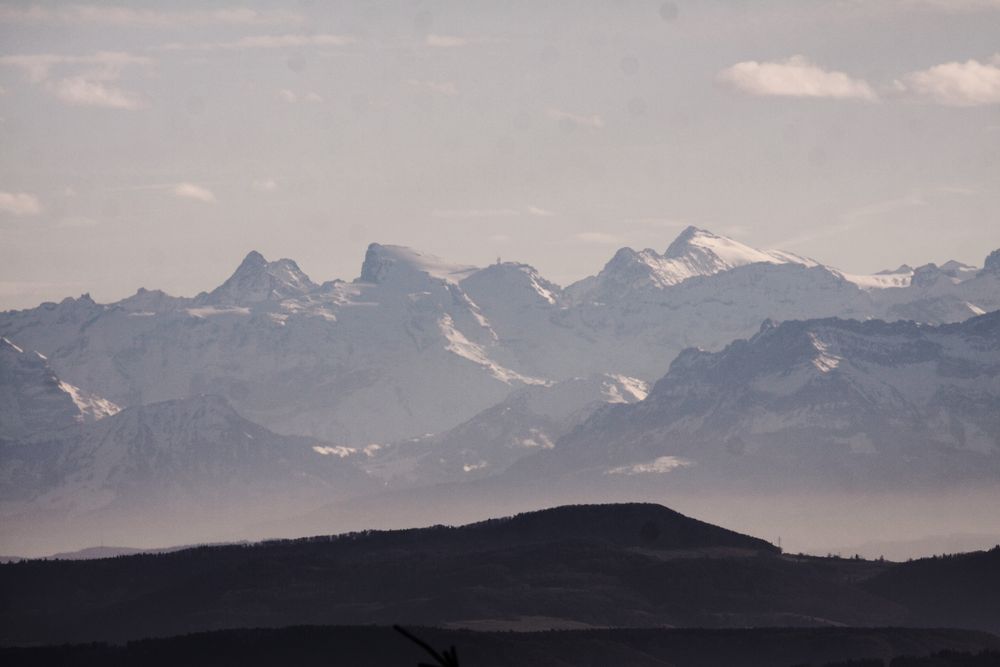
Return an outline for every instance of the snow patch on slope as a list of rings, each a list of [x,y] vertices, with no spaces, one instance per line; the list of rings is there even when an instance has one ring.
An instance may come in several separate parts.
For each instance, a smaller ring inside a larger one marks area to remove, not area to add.
[[[608,403],[631,403],[645,399],[649,392],[649,384],[641,379],[618,374],[608,374],[608,380],[603,383],[602,393]]]
[[[435,278],[454,284],[476,271],[477,267],[449,263],[433,255],[420,253],[408,247],[373,243],[368,247],[359,280],[370,283],[382,283],[393,272],[402,270],[423,273]]]
[[[440,332],[448,342],[446,349],[454,354],[486,368],[497,379],[507,384],[518,382],[534,385],[547,385],[548,381],[523,375],[517,372],[502,366],[489,358],[482,346],[470,341],[456,328],[453,320],[450,315],[445,314],[438,321]]]
[[[89,419],[98,420],[116,414],[121,411],[121,407],[109,400],[84,393],[77,387],[65,381],[60,381],[58,386],[64,393],[68,394],[80,412],[80,416],[76,417],[77,422],[83,422]]]
[[[629,475],[648,474],[660,474],[667,473],[679,468],[687,467],[693,465],[692,461],[674,456],[661,456],[650,462],[616,467],[608,470],[607,474]]]
[[[812,363],[821,373],[828,373],[838,367],[842,359],[839,357],[829,352],[829,345],[820,340],[816,333],[809,331],[808,336],[813,346],[819,354],[813,358]]]

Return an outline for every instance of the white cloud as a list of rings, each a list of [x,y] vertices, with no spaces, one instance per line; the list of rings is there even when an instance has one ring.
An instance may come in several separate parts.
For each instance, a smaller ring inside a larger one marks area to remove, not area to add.
[[[323,101],[323,97],[314,91],[310,91],[302,95],[288,89],[282,89],[278,91],[278,95],[285,101],[291,104],[299,102],[316,103]]]
[[[694,464],[692,461],[673,456],[661,456],[649,462],[631,465],[616,467],[608,470],[607,474],[631,475],[646,474],[660,474],[667,473],[678,468],[688,467]]]
[[[453,48],[479,44],[492,44],[501,43],[505,40],[499,38],[479,36],[472,37],[452,35],[428,34],[425,38],[424,42],[426,46],[436,48]]]
[[[278,186],[277,182],[273,179],[267,178],[265,179],[259,179],[254,181],[252,185],[257,190],[263,192],[272,192],[276,190]]]
[[[191,183],[177,183],[172,190],[173,194],[179,198],[191,199],[207,203],[212,203],[216,201],[215,195],[208,188]]]
[[[446,81],[442,82],[411,79],[406,82],[412,86],[418,87],[428,91],[447,96],[457,96],[459,92],[455,83]]]
[[[62,7],[46,7],[39,4],[19,7],[0,7],[0,22],[44,22],[89,23],[124,26],[172,27],[176,26],[221,24],[240,25],[259,25],[299,23],[304,19],[300,14],[286,11],[262,11],[240,7],[235,7],[206,10],[169,11],[105,5],[74,5]]]
[[[100,52],[86,56],[71,56],[51,54],[12,55],[0,57],[0,64],[20,68],[31,83],[41,86],[60,101],[73,106],[92,106],[128,110],[134,110],[146,106],[140,96],[110,84],[121,78],[123,70],[127,68],[152,65],[153,61],[146,57],[123,52]],[[53,78],[53,70],[68,68],[77,72],[57,78]]]
[[[868,83],[860,79],[855,79],[842,72],[824,70],[799,54],[784,61],[770,62],[747,61],[738,63],[721,71],[717,76],[720,81],[752,95],[875,100],[877,95]]]
[[[191,43],[170,43],[159,47],[160,50],[171,51],[205,51],[291,48],[311,46],[344,46],[356,43],[357,39],[349,35],[327,34],[285,34],[283,35],[259,35],[243,37],[235,41]]]
[[[963,62],[950,62],[906,74],[896,84],[896,88],[899,92],[947,106],[966,107],[1000,104],[1000,53],[993,56],[991,62],[983,63],[973,59]]]
[[[555,213],[546,209],[540,207],[534,206],[527,206],[527,212],[531,215],[539,217],[551,217],[555,215]]]
[[[56,98],[72,106],[91,106],[130,110],[140,109],[145,105],[138,95],[106,84],[100,81],[89,79],[84,75],[62,79],[51,83],[48,88]]]
[[[499,209],[436,209],[431,212],[432,217],[445,218],[482,218],[512,216],[516,216],[521,213],[516,209],[508,208],[501,208]]]
[[[31,216],[41,214],[42,208],[39,199],[34,195],[26,193],[18,193],[0,192],[0,211],[9,213],[15,216]]]
[[[109,52],[105,51],[85,56],[72,56],[53,54],[8,55],[0,57],[0,64],[20,68],[32,83],[39,83],[49,78],[52,68],[64,66],[79,66],[90,67],[91,77],[106,80],[117,78],[126,67],[151,65],[153,61],[149,58],[124,52]]]
[[[471,43],[471,39],[458,36],[447,35],[427,34],[425,41],[426,46],[441,48],[449,48],[465,46]]]
[[[556,214],[552,212],[536,206],[528,206],[524,209],[514,208],[481,208],[459,209],[434,209],[431,213],[432,217],[445,218],[485,218],[521,216],[525,214],[537,217],[550,217]]]
[[[566,122],[579,126],[595,128],[600,128],[604,127],[604,121],[602,117],[596,114],[590,115],[581,115],[575,114],[554,108],[550,108],[545,111],[547,117],[552,120]]]
[[[625,241],[614,235],[601,232],[594,232],[583,232],[573,235],[575,239],[582,242],[591,244],[620,245]]]

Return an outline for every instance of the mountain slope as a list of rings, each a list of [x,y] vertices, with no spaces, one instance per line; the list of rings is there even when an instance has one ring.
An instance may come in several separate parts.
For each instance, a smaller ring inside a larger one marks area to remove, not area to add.
[[[277,518],[343,497],[367,492],[375,488],[363,471],[314,439],[276,434],[239,416],[223,399],[213,396],[198,397],[127,408],[98,422],[67,427],[62,430],[0,445],[2,537],[5,544],[26,544],[25,548],[48,542],[58,549],[74,543],[92,543],[94,534],[116,535],[118,539],[147,539],[155,532],[160,542],[188,543],[220,538],[221,534],[266,516]]]
[[[680,355],[642,403],[605,408],[560,441],[554,449],[523,461],[515,470],[523,475],[544,470],[553,475],[586,468],[598,474],[641,474],[670,473],[703,481],[809,485],[819,483],[877,485],[910,484],[946,485],[974,479],[995,480],[1000,472],[1000,311],[955,324],[936,327],[907,323],[861,322],[832,319],[767,323],[755,337],[735,342],[716,354],[690,349]]]
[[[600,375],[587,378],[575,378],[546,386],[536,385],[523,387],[511,393],[507,398],[463,423],[442,433],[402,441],[368,452],[374,457],[364,466],[368,471],[395,486],[471,480],[502,472],[515,461],[536,451],[553,448],[555,441],[604,404],[635,403],[646,396],[649,387],[640,380],[622,376]]]
[[[289,260],[270,262],[252,252],[224,285],[195,299],[165,301],[146,291],[118,304],[98,305],[87,297],[0,315],[0,331],[12,332],[46,352],[56,368],[78,384],[95,388],[127,406],[211,393],[225,396],[241,413],[276,430],[307,435],[343,445],[363,445],[447,429],[502,399],[514,387],[543,381],[511,367],[489,322],[437,260],[403,249],[373,244],[367,252],[360,279],[352,283],[337,281],[316,286]]]
[[[114,414],[121,409],[114,403],[85,391],[60,379],[51,368],[46,358],[39,353],[24,350],[6,338],[0,338],[0,439],[19,439],[42,432],[55,430],[76,424],[94,421]]]

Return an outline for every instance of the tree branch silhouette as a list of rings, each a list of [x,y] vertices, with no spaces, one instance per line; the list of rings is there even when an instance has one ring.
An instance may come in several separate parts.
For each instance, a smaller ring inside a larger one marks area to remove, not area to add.
[[[453,645],[442,653],[438,653],[433,647],[398,625],[393,625],[394,629],[408,639],[419,646],[432,656],[436,662],[435,664],[423,663],[418,663],[417,667],[459,667],[456,649]]]

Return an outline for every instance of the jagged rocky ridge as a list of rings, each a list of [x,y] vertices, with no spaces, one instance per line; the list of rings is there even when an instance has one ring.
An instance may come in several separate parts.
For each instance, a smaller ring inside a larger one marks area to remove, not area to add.
[[[291,260],[267,261],[252,251],[229,280],[214,290],[184,299],[145,289],[115,304],[97,304],[87,296],[0,315],[0,333],[21,347],[45,354],[60,377],[124,407],[212,392],[225,397],[241,414],[276,431],[310,436],[356,448],[444,432],[505,399],[513,390],[599,374],[617,374],[654,382],[680,350],[694,345],[711,350],[753,333],[765,318],[780,320],[835,316],[944,323],[1000,308],[1000,277],[992,260],[980,271],[954,262],[856,277],[789,253],[757,250],[699,229],[688,228],[664,252],[620,250],[598,275],[562,289],[525,264],[506,263],[480,268],[453,265],[406,248],[371,244],[357,280],[315,283]]]

